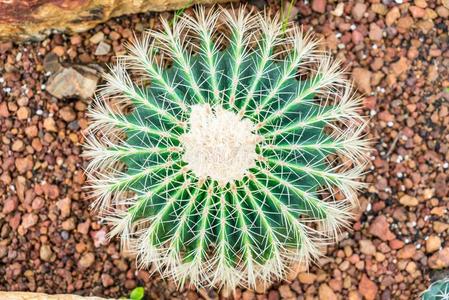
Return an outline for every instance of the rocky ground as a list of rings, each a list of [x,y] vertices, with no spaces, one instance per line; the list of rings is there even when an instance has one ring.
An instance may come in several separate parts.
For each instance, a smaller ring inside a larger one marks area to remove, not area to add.
[[[266,291],[237,290],[234,299],[417,299],[432,279],[444,276],[449,265],[449,118],[449,2],[445,0],[430,1],[382,0],[341,2],[321,0],[298,1],[290,12],[290,18],[315,30],[324,40],[327,48],[343,61],[358,88],[364,95],[365,112],[370,119],[369,136],[373,142],[372,165],[366,177],[367,189],[360,195],[361,207],[351,232],[345,233],[338,245],[325,249],[327,256],[308,272],[299,268],[289,276],[289,280],[275,285]],[[219,296],[213,291],[178,290],[174,284],[149,276],[148,271],[137,271],[133,262],[120,254],[118,242],[105,242],[106,229],[88,209],[89,202],[82,188],[84,183],[82,150],[83,132],[87,125],[86,108],[99,79],[99,73],[116,55],[124,52],[123,43],[132,38],[132,31],[139,33],[145,28],[158,26],[159,15],[142,14],[114,19],[86,33],[68,35],[55,33],[43,41],[17,45],[11,42],[0,42],[0,290],[32,291],[118,297],[125,295],[136,286],[144,285],[149,299],[213,299]],[[256,0],[249,4],[276,11],[281,9],[278,4]],[[164,17],[171,18],[173,14],[163,13]]]

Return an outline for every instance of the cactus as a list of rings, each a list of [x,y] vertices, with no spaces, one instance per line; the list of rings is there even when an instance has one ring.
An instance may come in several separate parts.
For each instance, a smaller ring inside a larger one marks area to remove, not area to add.
[[[425,291],[423,292],[422,296],[422,300],[449,300],[449,278],[443,278],[445,279],[438,280],[432,283],[429,288]]]
[[[320,42],[293,25],[283,32],[280,19],[249,11],[199,8],[178,18],[172,23],[162,19],[162,31],[150,30],[127,46],[127,55],[120,57],[105,77],[106,83],[98,92],[88,113],[92,121],[87,133],[85,154],[90,160],[87,169],[95,209],[99,210],[103,219],[112,225],[108,237],[119,235],[123,246],[136,253],[139,268],[152,266],[164,276],[173,278],[180,286],[187,281],[197,287],[211,286],[232,289],[239,285],[253,287],[284,278],[294,263],[309,264],[321,255],[321,246],[329,243],[350,223],[352,207],[357,204],[356,192],[362,185],[358,180],[367,162],[368,146],[363,134],[366,121],[358,113],[360,103],[339,64],[318,48]]]

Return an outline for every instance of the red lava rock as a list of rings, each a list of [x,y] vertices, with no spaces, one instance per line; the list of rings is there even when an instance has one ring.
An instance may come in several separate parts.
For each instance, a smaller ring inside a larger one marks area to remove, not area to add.
[[[365,3],[357,2],[353,7],[351,12],[353,17],[356,21],[360,21],[363,17],[366,11],[367,7],[367,6]]]
[[[76,119],[76,115],[73,109],[69,106],[66,106],[60,110],[59,109],[59,113],[61,117],[64,121],[69,122],[73,121]]]
[[[303,284],[307,284],[309,285],[314,283],[317,277],[318,276],[312,273],[306,272],[304,273],[300,273],[298,276],[298,280]]]
[[[6,199],[3,205],[3,208],[2,213],[4,214],[8,214],[12,212],[17,209],[18,204],[17,197],[10,197]]]
[[[364,274],[363,274],[359,283],[358,290],[364,297],[367,300],[372,300],[376,299],[377,295],[378,289],[377,285]]]
[[[422,18],[426,15],[426,11],[424,9],[417,6],[411,6],[410,5],[409,10],[414,18]]]
[[[102,284],[104,287],[108,287],[113,285],[114,283],[114,279],[108,274],[102,274],[101,277]]]
[[[362,43],[364,38],[362,33],[357,30],[354,30],[351,37],[352,41],[355,45]]]
[[[399,201],[402,205],[407,206],[414,207],[418,205],[419,203],[418,199],[409,195],[403,195],[399,200]]]
[[[381,215],[381,216],[376,217],[369,227],[369,233],[379,238],[384,241],[394,240],[395,236],[389,229],[389,224],[385,216]]]
[[[84,235],[87,235],[89,231],[90,226],[90,222],[88,219],[86,222],[80,223],[78,224],[77,229],[78,232]]]
[[[373,243],[369,240],[361,240],[359,241],[360,247],[361,254],[362,253],[366,255],[374,255],[376,252],[376,248]]]
[[[426,252],[428,253],[432,253],[440,249],[441,245],[441,240],[438,236],[434,235],[430,235],[426,241]]]
[[[83,255],[82,255],[78,263],[78,266],[83,269],[89,268],[93,264],[95,260],[95,256],[93,253],[89,252]]]
[[[369,38],[374,41],[378,41],[382,39],[382,29],[375,23],[371,23],[370,25]]]
[[[33,166],[33,159],[31,155],[21,158],[17,158],[15,161],[15,165],[17,169],[20,174],[26,173],[28,171],[32,170]]]
[[[375,13],[383,16],[387,14],[389,10],[384,4],[378,3],[372,3],[370,9],[371,11],[375,12]]]
[[[399,60],[391,65],[391,69],[394,75],[397,76],[398,76],[407,71],[409,67],[409,63],[407,59],[405,57],[401,57]]]
[[[58,198],[59,194],[59,191],[58,186],[46,183],[42,185],[42,189],[45,196],[49,198],[54,200]]]
[[[66,220],[61,224],[63,230],[68,231],[74,230],[76,227],[76,223],[74,218],[70,218]]]
[[[57,132],[56,124],[53,118],[50,117],[45,119],[43,125],[46,130],[50,132]]]
[[[32,209],[35,210],[39,210],[44,207],[45,202],[44,201],[41,197],[37,197],[33,200],[32,205]]]
[[[25,147],[24,144],[22,140],[15,140],[11,148],[14,152],[19,152],[23,151]]]
[[[291,290],[289,285],[285,284],[279,287],[279,292],[281,296],[281,297],[286,299],[288,298],[295,297],[295,293]]]
[[[38,216],[32,213],[28,213],[30,214],[25,214],[22,218],[22,226],[26,229],[33,227],[37,222],[38,220]]]
[[[337,297],[332,289],[325,283],[324,283],[320,285],[318,293],[319,295],[319,299],[322,300],[337,300]]]
[[[61,212],[61,218],[65,218],[69,216],[70,216],[71,208],[71,199],[69,198],[65,198],[58,201],[57,205],[59,209]]]
[[[271,290],[270,292],[269,290],[268,296],[268,300],[279,300],[280,298],[280,297],[279,293],[275,290]]]
[[[326,10],[326,0],[312,0],[312,10],[319,13],[324,13]]]
[[[393,250],[397,250],[402,248],[403,247],[405,243],[402,241],[395,239],[390,241],[389,240],[389,245]]]
[[[371,82],[370,84],[371,78],[371,73],[369,70],[362,68],[354,68],[352,73],[352,77],[354,81],[356,86],[360,91],[364,93],[369,94],[371,93]]]
[[[53,254],[52,250],[50,246],[46,244],[45,244],[40,247],[40,253],[39,251],[40,259],[42,259],[44,261],[50,261],[53,256]]]
[[[436,9],[436,11],[438,15],[439,16],[443,18],[445,18],[449,17],[449,7],[447,8],[443,6],[438,6]]]
[[[406,245],[401,249],[398,251],[397,257],[400,259],[409,259],[414,257],[416,253],[416,246],[412,244],[407,244],[409,245]]]
[[[436,253],[431,256],[428,260],[428,266],[432,269],[441,269],[449,267],[449,247],[445,247]]]
[[[30,116],[30,112],[29,108],[25,107],[20,107],[17,111],[17,118],[20,120],[25,120]]]
[[[402,17],[397,20],[397,27],[398,31],[402,33],[406,33],[411,28],[414,23],[414,21],[411,17],[407,16],[403,17]]]
[[[6,102],[0,102],[0,117],[7,118],[8,118],[10,114],[8,109],[7,104]]]
[[[10,227],[14,230],[15,230],[19,227],[21,220],[21,215],[20,213],[16,213],[11,219],[10,217],[9,223]]]
[[[449,190],[449,187],[447,181],[446,183],[447,176],[443,173],[441,173],[437,175],[435,182],[435,189],[436,195],[440,197],[444,197],[448,194]]]

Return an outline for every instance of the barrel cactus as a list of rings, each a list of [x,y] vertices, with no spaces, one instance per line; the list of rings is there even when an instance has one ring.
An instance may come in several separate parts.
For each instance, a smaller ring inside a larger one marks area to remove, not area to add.
[[[449,300],[449,278],[443,278],[445,279],[438,280],[432,283],[429,288],[425,291],[423,292],[422,296],[422,300]]]
[[[150,30],[127,46],[128,54],[120,58],[105,76],[106,83],[97,94],[89,113],[92,121],[87,133],[85,154],[90,160],[87,169],[91,185],[93,205],[112,226],[108,237],[119,235],[124,246],[136,254],[139,267],[156,269],[164,276],[173,278],[181,285],[188,281],[196,287],[210,286],[232,289],[239,285],[253,287],[284,278],[294,263],[307,264],[320,256],[321,246],[330,243],[351,219],[351,210],[357,203],[356,191],[362,186],[358,180],[367,161],[367,144],[363,137],[365,121],[359,114],[360,99],[356,97],[338,62],[333,61],[328,54],[318,48],[319,44],[312,36],[293,26],[284,31],[279,18],[248,11],[199,8],[173,21],[162,20],[162,30]]]

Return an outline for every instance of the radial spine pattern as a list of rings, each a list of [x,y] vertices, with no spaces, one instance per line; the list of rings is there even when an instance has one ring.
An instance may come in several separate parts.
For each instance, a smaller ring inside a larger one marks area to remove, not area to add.
[[[367,142],[363,139],[364,119],[359,116],[360,100],[354,97],[350,83],[344,77],[339,64],[318,48],[318,43],[295,26],[282,33],[279,19],[248,11],[198,8],[194,13],[181,16],[173,24],[162,19],[162,31],[150,30],[128,47],[128,55],[119,58],[116,64],[105,77],[106,83],[99,92],[90,110],[91,124],[87,135],[85,155],[91,159],[87,169],[90,179],[94,206],[112,226],[109,236],[119,235],[124,246],[136,252],[139,267],[152,267],[181,284],[187,280],[198,287],[207,286],[234,288],[239,285],[253,287],[283,278],[293,263],[309,263],[319,256],[321,246],[332,241],[350,219],[352,207],[357,204],[356,191],[361,185],[358,179],[363,171],[367,158]]]

